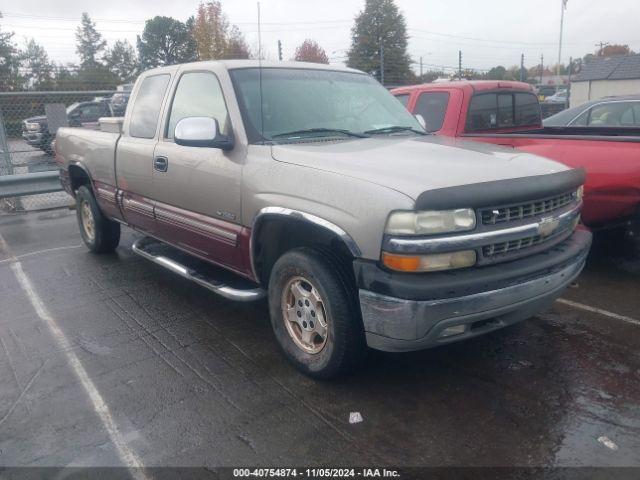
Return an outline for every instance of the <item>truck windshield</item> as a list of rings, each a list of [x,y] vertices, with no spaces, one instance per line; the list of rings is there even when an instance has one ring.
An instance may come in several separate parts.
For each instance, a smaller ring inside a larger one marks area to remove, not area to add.
[[[410,135],[415,131],[425,134],[422,127],[400,102],[375,80],[364,74],[337,71],[309,69],[262,68],[262,95],[260,95],[260,70],[256,68],[230,70],[237,97],[239,101],[250,142],[255,143],[263,141],[321,137],[321,136],[352,137],[370,133]]]

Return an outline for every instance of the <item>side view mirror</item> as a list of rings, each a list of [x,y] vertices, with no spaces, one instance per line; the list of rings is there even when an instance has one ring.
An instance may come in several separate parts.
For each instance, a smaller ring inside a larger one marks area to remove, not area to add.
[[[216,148],[224,150],[231,150],[234,146],[233,138],[220,133],[219,125],[216,119],[209,117],[188,117],[180,120],[176,125],[174,132],[174,140],[176,144],[183,146]]]

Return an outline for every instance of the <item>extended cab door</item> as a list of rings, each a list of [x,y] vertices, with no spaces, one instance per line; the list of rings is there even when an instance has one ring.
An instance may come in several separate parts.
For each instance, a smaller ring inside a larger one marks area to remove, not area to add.
[[[165,96],[171,77],[169,73],[162,73],[148,76],[141,81],[134,98],[131,113],[126,119],[122,136],[117,145],[116,158],[116,171],[118,188],[122,191],[121,205],[125,221],[138,229],[152,234],[156,234],[156,224],[154,216],[153,179],[154,151],[157,143],[159,118]]]
[[[160,140],[155,149],[156,165],[153,172],[153,198],[157,201],[155,209],[157,225],[160,237],[203,258],[236,270],[242,270],[242,260],[238,246],[243,228],[241,224],[241,161],[238,147],[229,153],[217,148],[203,147],[188,147],[178,145],[173,141],[175,126],[181,119],[189,117],[212,117],[218,121],[221,134],[234,135],[219,77],[211,70],[185,70],[177,77],[171,101],[167,106]]]

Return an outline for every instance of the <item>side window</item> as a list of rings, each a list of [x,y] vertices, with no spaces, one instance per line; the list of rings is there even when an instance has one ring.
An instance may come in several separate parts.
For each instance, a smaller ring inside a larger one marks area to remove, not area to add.
[[[628,107],[623,113],[620,118],[620,124],[623,126],[640,126],[640,103],[630,103]]]
[[[150,139],[154,137],[157,125],[162,102],[170,78],[170,74],[162,74],[148,77],[144,79],[136,96],[131,115],[129,131],[132,137],[142,138],[146,138]]]
[[[228,113],[224,99],[223,93],[217,78],[212,72],[192,72],[183,74],[180,79],[175,93],[165,134],[167,139],[173,139],[176,124],[183,118],[192,117],[211,117],[218,120],[221,132],[228,133]]]
[[[519,126],[536,125],[540,125],[541,121],[541,113],[539,103],[537,98],[534,94],[526,93],[514,93],[515,101],[515,124]]]
[[[588,122],[589,126],[619,126],[620,108],[620,104],[614,103],[604,104],[592,107]]]
[[[426,123],[426,130],[432,132],[440,130],[443,124],[449,100],[449,92],[425,92],[420,95],[416,104],[415,111],[416,114],[420,114],[424,119]]]
[[[588,121],[589,115],[591,109],[587,109],[577,117],[573,120],[570,122],[568,126],[586,126]]]
[[[470,102],[467,115],[466,128],[467,131],[477,131],[491,129],[497,127],[497,94],[480,94],[473,96]]]
[[[407,107],[410,95],[408,94],[397,94],[399,95],[395,95],[395,96],[402,104],[405,108]]]
[[[509,127],[514,126],[514,119],[513,96],[510,92],[507,94],[498,94],[498,126],[502,128],[503,127]]]

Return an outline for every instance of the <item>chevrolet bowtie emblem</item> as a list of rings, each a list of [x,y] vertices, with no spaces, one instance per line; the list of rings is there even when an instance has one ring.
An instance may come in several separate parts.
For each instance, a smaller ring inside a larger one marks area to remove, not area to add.
[[[538,225],[538,234],[544,237],[548,236],[554,233],[558,226],[561,221],[557,218],[551,217],[547,217],[541,219]]]

